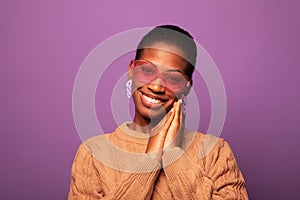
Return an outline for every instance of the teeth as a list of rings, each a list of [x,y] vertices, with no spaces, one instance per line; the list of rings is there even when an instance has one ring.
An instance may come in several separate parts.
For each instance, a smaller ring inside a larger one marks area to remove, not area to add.
[[[158,104],[162,101],[155,99],[153,99],[144,95],[143,96],[146,100],[147,101],[153,104]]]

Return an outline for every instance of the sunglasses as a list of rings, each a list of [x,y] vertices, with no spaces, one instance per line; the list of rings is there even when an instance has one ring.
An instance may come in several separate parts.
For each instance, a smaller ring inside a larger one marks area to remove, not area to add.
[[[160,77],[163,83],[162,85],[167,88],[173,92],[181,92],[185,90],[190,84],[190,79],[186,75],[179,71],[173,70],[174,71],[159,72],[158,67],[152,63],[148,61],[144,60],[132,60],[131,63],[130,68],[132,68],[134,78],[139,82],[146,84],[152,83],[154,81]]]

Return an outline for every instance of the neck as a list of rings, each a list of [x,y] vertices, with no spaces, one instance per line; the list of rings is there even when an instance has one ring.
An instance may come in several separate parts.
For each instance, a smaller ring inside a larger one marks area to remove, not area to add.
[[[135,116],[135,117],[132,123],[128,125],[130,129],[135,130],[135,131],[147,134],[150,134],[154,127],[156,127],[163,118],[163,115],[162,117],[158,117],[155,119],[148,119]]]
[[[132,123],[128,125],[130,129],[131,129],[138,132],[142,133],[149,134],[151,133],[151,129],[153,129],[149,126],[141,126],[137,124],[134,122],[132,122]]]

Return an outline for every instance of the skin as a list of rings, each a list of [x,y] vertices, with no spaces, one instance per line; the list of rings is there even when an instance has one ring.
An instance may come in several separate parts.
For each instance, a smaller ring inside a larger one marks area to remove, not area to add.
[[[181,100],[178,100],[182,94],[187,95],[190,89],[190,87],[180,93],[176,93],[176,94],[164,87],[161,78],[159,78],[151,83],[145,85],[134,80],[134,76],[132,74],[131,68],[129,68],[129,76],[133,81],[133,92],[132,96],[135,104],[135,114],[133,122],[129,126],[131,129],[148,134],[151,134],[147,147],[146,152],[156,160],[160,161],[164,150],[178,146],[180,143],[180,131],[183,127],[181,105]],[[187,66],[188,63],[181,57],[182,53],[179,49],[171,45],[163,43],[155,43],[148,49],[144,49],[140,59],[149,61],[159,67],[158,68],[159,72],[163,72],[169,70],[178,70],[186,74],[188,70]],[[154,99],[158,99],[162,102],[158,105],[152,106],[146,103],[143,97],[143,94]],[[177,53],[175,54],[165,50],[170,50]],[[164,123],[158,123],[164,118]],[[154,126],[157,131],[153,132]]]

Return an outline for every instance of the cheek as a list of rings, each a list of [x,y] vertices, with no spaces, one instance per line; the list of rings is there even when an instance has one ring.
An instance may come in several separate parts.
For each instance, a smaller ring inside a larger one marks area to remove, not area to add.
[[[180,100],[181,94],[180,96],[177,94],[172,93],[174,92],[168,91],[167,94],[169,97],[169,99],[167,103],[166,102],[166,107],[170,108],[174,106],[173,105],[179,98]]]
[[[170,91],[168,91],[168,95],[170,98],[170,100],[174,101],[178,101],[177,100],[182,98],[183,93],[174,93]]]
[[[135,107],[139,109],[140,108],[142,104],[139,94],[137,90],[136,90],[134,91],[133,91],[132,95],[132,99],[134,103]]]
[[[146,86],[146,84],[144,83],[139,82],[133,79],[132,86],[132,92],[133,92],[138,89],[144,86]]]

